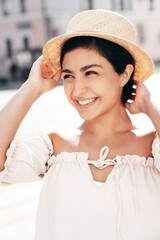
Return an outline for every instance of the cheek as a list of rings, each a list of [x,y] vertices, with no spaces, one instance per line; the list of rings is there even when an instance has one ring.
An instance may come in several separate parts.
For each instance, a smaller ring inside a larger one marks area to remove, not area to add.
[[[64,82],[63,83],[64,91],[67,98],[70,103],[72,104],[72,98],[71,100],[72,92],[72,84],[71,84]]]
[[[68,93],[70,93],[70,89],[68,85],[64,82],[63,83],[64,91],[67,98],[69,97],[67,96],[71,95]]]
[[[113,80],[115,79],[111,79],[111,81],[106,81],[101,88],[102,89],[99,89],[101,93],[102,93],[104,97],[111,100],[119,98],[121,95],[121,89],[122,89],[119,84],[118,81]]]

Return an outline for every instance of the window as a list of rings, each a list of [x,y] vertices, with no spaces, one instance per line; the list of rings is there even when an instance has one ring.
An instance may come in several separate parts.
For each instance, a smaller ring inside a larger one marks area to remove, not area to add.
[[[50,37],[54,37],[58,36],[59,32],[58,33],[58,28],[54,27],[52,29],[52,36]]]
[[[149,9],[150,11],[154,10],[154,0],[149,0]]]
[[[25,38],[24,36],[23,41],[24,50],[29,50],[29,40],[26,36]]]
[[[144,44],[145,42],[145,33],[144,26],[140,24],[138,25],[137,26],[137,33],[139,44]]]
[[[92,9],[94,8],[93,4],[94,6],[94,0],[80,0],[80,6],[81,10],[85,10]]]
[[[13,53],[12,52],[12,44],[11,39],[6,39],[6,55],[8,58],[12,57]]]
[[[114,12],[116,9],[116,0],[111,0],[111,8]]]
[[[111,9],[114,11],[123,11],[123,10],[127,11],[131,11],[132,9],[132,4],[133,0],[111,0]]]
[[[26,7],[25,0],[20,0],[20,10],[22,13],[26,12]]]
[[[93,9],[93,0],[88,0],[88,9]]]
[[[120,10],[124,10],[124,0],[120,0]]]
[[[6,0],[2,0],[2,11],[4,15],[8,15],[9,13],[9,2]]]

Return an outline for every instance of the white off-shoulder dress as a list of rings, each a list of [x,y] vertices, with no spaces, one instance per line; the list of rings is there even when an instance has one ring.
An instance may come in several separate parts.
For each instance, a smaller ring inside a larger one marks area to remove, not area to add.
[[[112,160],[106,158],[109,150],[107,146],[103,148],[100,153],[100,158],[96,161],[88,160],[88,153],[84,152],[75,152],[71,153],[63,152],[56,156],[53,155],[53,148],[49,137],[44,133],[31,130],[23,134],[19,134],[12,142],[7,152],[7,160],[5,164],[5,169],[0,174],[0,183],[16,183],[34,181],[41,179],[41,175],[45,174],[44,180],[40,196],[37,217],[35,239],[38,240],[134,240],[160,240],[160,142],[157,136],[152,145],[152,151],[153,157],[146,158],[135,155],[117,156]],[[113,164],[114,166],[105,183],[97,183],[93,179],[89,164],[93,164],[99,168],[103,168]]]

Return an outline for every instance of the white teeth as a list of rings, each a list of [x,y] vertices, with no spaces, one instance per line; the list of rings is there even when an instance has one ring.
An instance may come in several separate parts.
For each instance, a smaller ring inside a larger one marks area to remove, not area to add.
[[[78,103],[82,105],[84,105],[94,101],[96,98],[92,98],[87,100],[82,101],[78,100]]]

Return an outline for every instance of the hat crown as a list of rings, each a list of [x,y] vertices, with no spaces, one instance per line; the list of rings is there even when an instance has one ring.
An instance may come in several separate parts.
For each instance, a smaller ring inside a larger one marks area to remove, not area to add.
[[[90,32],[104,34],[122,38],[130,41],[135,43],[136,41],[136,33],[135,29],[133,25],[129,20],[115,12],[110,11],[106,10],[90,10],[88,11],[84,11],[77,14],[72,18],[68,25],[66,33],[69,34],[83,32]]]

